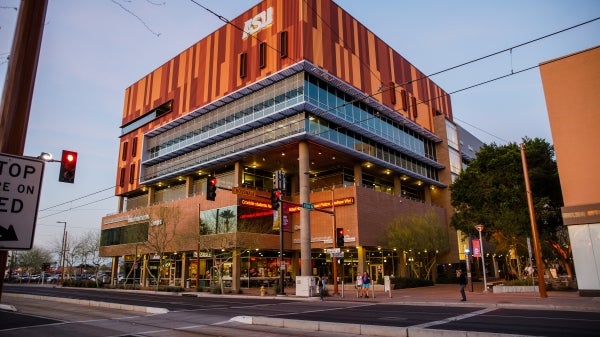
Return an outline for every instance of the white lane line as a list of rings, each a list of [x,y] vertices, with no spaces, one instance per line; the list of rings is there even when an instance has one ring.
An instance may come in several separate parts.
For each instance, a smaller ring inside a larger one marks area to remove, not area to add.
[[[417,325],[410,326],[410,327],[419,328],[426,328],[437,325],[445,324],[451,322],[469,318],[472,317],[487,313],[498,309],[499,308],[492,307],[488,308],[484,308],[484,309],[465,314],[457,316],[451,317],[441,320],[430,322],[425,323]]]

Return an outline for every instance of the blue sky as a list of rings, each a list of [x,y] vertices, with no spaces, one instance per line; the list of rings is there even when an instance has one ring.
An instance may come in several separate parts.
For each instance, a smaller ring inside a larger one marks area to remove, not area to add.
[[[113,197],[118,151],[118,139],[125,88],[225,23],[189,0],[50,0],[48,8],[24,155],[36,156],[45,151],[59,158],[62,148],[77,151],[79,155],[75,184],[58,183],[58,164],[49,163],[46,167],[34,245],[52,247],[62,239],[63,225],[56,221],[66,221],[70,238],[92,230],[99,230],[102,216],[116,212],[117,200]],[[338,0],[336,2],[423,72],[430,74],[494,53],[596,18],[600,16],[600,1],[592,0],[421,1],[357,0]],[[552,143],[539,69],[534,69],[451,95],[455,121],[485,142],[520,142],[522,137],[541,137]],[[582,26],[469,65],[431,77],[448,93],[537,65],[542,62],[600,45],[600,20]],[[17,14],[18,0],[0,0],[0,78],[3,85]],[[225,18],[232,19],[260,1],[235,0],[225,1],[195,0]]]

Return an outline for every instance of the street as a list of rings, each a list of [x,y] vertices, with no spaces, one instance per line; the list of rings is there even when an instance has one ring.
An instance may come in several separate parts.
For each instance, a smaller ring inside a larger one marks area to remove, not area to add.
[[[265,298],[254,296],[223,296],[207,294],[199,297],[165,293],[133,292],[22,286],[7,286],[3,295],[3,304],[13,304],[19,312],[0,311],[0,334],[4,336],[20,336],[24,334],[39,336],[121,336],[134,334],[140,336],[185,336],[189,334],[211,336],[274,336],[288,335],[337,336],[331,331],[308,331],[314,322],[319,322],[324,327],[329,325],[347,329],[346,333],[340,332],[340,336],[358,335],[353,328],[359,325],[397,328],[397,335],[409,335],[412,329],[424,329],[434,336],[442,330],[545,336],[596,336],[600,328],[600,312],[594,312],[487,307],[478,304],[453,306],[449,305],[407,305],[397,302],[380,303],[351,300],[333,300],[322,302],[311,299],[290,297],[274,298]],[[141,307],[164,308],[169,312],[154,314],[131,310],[109,309],[95,302],[95,306],[81,304],[83,299]],[[282,321],[296,324],[305,330],[263,325],[250,325],[231,320],[233,317],[268,317],[273,326]],[[54,301],[59,297],[73,302],[71,303]]]

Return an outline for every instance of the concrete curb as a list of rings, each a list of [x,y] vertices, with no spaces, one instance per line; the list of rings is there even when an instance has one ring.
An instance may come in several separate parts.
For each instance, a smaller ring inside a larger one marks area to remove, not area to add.
[[[357,335],[384,337],[506,337],[523,336],[525,335],[502,334],[496,333],[474,332],[447,330],[404,327],[386,326],[325,322],[287,319],[259,316],[236,316],[230,321],[253,325],[261,325],[279,328],[287,328],[297,330],[318,331]]]
[[[114,303],[98,301],[84,300],[75,299],[44,296],[23,294],[5,293],[4,296],[8,296],[32,299],[74,304],[91,307],[95,307],[106,308],[130,311],[146,313],[151,314],[164,314],[169,312],[169,310],[165,308],[149,307]],[[14,311],[19,311],[15,309]]]
[[[14,311],[16,312],[17,310],[13,305],[1,304],[0,305],[0,310],[9,311]]]

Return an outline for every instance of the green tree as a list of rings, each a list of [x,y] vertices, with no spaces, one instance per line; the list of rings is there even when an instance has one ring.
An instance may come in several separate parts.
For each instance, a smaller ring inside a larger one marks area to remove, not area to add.
[[[523,168],[519,145],[514,143],[502,146],[494,144],[482,146],[476,157],[454,182],[450,187],[453,206],[456,210],[450,223],[453,227],[466,233],[475,234],[474,224],[481,224],[485,226],[484,235],[494,243],[497,249],[507,253],[512,248],[520,257],[526,254],[526,237],[532,237],[524,179]],[[559,210],[563,203],[553,146],[540,138],[530,139],[523,139],[538,229],[543,245],[544,256],[549,257],[553,255],[570,273],[571,267],[567,262],[568,256],[566,239]]]
[[[413,273],[419,278],[431,279],[434,265],[436,267],[437,255],[448,253],[450,249],[448,232],[445,226],[435,212],[428,212],[421,215],[405,215],[394,219],[386,226],[386,240],[385,244],[390,247],[396,247],[408,251],[414,252],[419,257],[416,264],[412,263],[409,265],[412,269]]]
[[[34,247],[30,250],[22,252],[18,255],[18,259],[17,263],[20,268],[29,275],[37,273],[42,273],[43,269],[42,267],[44,263],[49,263],[51,260],[51,254],[47,249],[36,247]],[[31,281],[31,278],[28,279]]]

